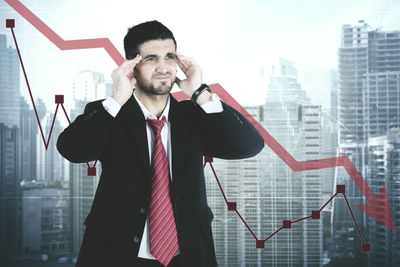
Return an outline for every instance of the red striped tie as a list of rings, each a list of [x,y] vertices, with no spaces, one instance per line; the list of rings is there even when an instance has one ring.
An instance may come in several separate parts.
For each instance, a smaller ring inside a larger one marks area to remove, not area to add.
[[[155,120],[147,119],[156,136],[155,139],[152,157],[153,170],[151,199],[149,212],[150,236],[150,252],[163,266],[167,266],[174,256],[178,248],[178,242],[176,225],[171,200],[169,194],[169,185],[170,179],[168,162],[165,150],[162,142],[161,131],[166,120],[164,115],[161,120]]]

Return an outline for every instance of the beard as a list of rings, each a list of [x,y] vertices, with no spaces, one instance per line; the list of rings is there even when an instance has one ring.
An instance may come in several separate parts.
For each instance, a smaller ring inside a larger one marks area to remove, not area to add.
[[[174,83],[174,81],[170,80],[161,80],[153,82],[145,81],[139,81],[139,79],[137,79],[136,84],[144,93],[154,95],[164,95],[169,94],[173,87]],[[156,86],[155,83],[159,83]]]

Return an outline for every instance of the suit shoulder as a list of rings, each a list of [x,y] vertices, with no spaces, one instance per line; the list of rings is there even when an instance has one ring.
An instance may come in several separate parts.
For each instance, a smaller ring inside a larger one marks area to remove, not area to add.
[[[178,102],[177,101],[177,105],[181,108],[191,108],[192,110],[193,106],[193,102],[192,104],[190,100],[183,100]]]
[[[99,107],[99,105],[103,105],[101,103],[106,99],[99,99],[101,100],[97,100],[90,102],[88,102],[85,106],[85,112],[89,110],[91,110],[97,107]]]

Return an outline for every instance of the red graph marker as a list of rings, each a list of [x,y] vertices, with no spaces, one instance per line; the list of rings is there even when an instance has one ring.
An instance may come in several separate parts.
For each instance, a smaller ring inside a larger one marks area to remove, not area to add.
[[[362,251],[365,252],[370,252],[371,250],[371,244],[369,243],[366,243],[362,244]]]
[[[311,218],[314,219],[320,219],[320,211],[318,210],[312,210],[312,213]]]
[[[228,209],[228,211],[235,211],[237,208],[236,202],[229,202],[227,203]]]
[[[265,240],[256,240],[256,248],[265,248]]]
[[[87,175],[90,176],[96,176],[96,168],[94,167],[88,167],[87,171]]]
[[[285,229],[291,229],[292,222],[289,220],[283,220],[283,224],[282,228]]]
[[[336,188],[336,192],[339,193],[343,193],[344,195],[345,191],[345,185],[337,185]]]
[[[14,28],[15,26],[15,20],[13,19],[6,19],[6,28]]]
[[[206,156],[205,155],[204,160],[205,163],[209,162],[213,162],[213,157]]]
[[[58,104],[63,104],[64,102],[64,95],[55,95],[55,103]]]

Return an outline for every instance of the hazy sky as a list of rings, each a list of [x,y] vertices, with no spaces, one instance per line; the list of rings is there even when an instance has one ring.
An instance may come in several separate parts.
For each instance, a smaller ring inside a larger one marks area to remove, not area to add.
[[[65,40],[108,37],[123,56],[123,39],[129,26],[149,20],[157,19],[172,30],[178,43],[178,50],[184,54],[195,58],[202,67],[204,82],[209,84],[219,83],[243,105],[260,104],[264,102],[269,70],[275,59],[279,56],[292,60],[301,74],[324,72],[332,68],[337,68],[337,52],[340,42],[340,33],[342,24],[354,24],[362,18],[373,28],[380,27],[384,30],[400,30],[400,0],[370,0],[298,1],[290,0],[270,1],[266,0],[228,1],[127,1],[37,0],[22,2]],[[55,109],[54,94],[66,94],[65,107],[72,106],[68,79],[75,72],[88,69],[105,73],[106,78],[111,80],[110,73],[117,66],[103,49],[93,49],[61,51],[25,20],[5,2],[1,0],[0,9],[0,32],[8,35],[8,44],[14,47],[10,30],[5,27],[5,19],[10,18],[16,19],[15,31],[34,97],[42,96],[51,111]],[[302,85],[316,104],[326,105],[324,95],[328,97],[329,89],[319,78],[314,81],[308,77]],[[21,71],[21,93],[27,97],[28,93]],[[266,77],[260,78],[260,67],[265,69]]]

